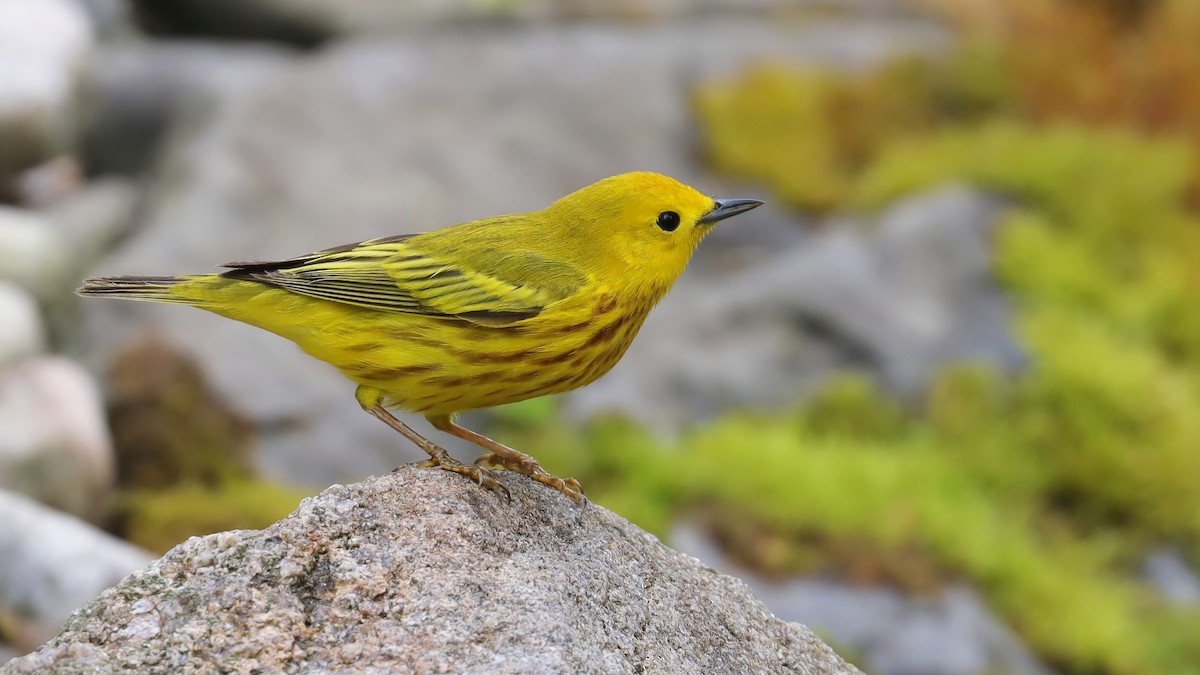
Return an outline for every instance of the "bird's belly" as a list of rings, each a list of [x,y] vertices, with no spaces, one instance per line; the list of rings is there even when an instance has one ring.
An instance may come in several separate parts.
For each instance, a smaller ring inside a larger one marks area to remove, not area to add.
[[[434,415],[481,409],[572,390],[589,384],[610,370],[624,354],[645,318],[646,310],[626,313],[607,312],[591,315],[588,321],[550,320],[510,326],[488,327],[457,321],[388,315],[372,328],[357,330],[357,340],[341,340],[343,346],[336,355],[309,352],[337,366],[352,381],[384,391],[388,404],[404,410]],[[314,340],[319,345],[329,344],[329,340]]]

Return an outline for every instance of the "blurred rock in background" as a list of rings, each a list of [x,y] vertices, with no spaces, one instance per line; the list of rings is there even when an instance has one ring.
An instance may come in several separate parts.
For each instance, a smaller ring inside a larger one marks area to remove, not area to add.
[[[103,518],[112,495],[115,466],[101,395],[91,376],[73,361],[57,356],[40,356],[26,359],[0,370],[0,488],[24,494],[45,504],[87,520],[98,521]]]
[[[132,229],[139,198],[139,189],[135,182],[122,176],[106,175],[83,184],[69,194],[43,207],[40,212],[68,254],[68,279],[57,289],[61,292],[71,289],[78,283],[80,275]]]
[[[17,284],[44,301],[62,294],[65,277],[67,273],[70,247],[69,242],[63,240],[45,216],[33,211],[0,205],[0,248],[5,254],[0,260],[0,279]]]
[[[118,39],[135,39],[137,35],[137,30],[134,25],[134,18],[129,0],[73,0],[77,5],[81,6],[91,23],[94,32],[101,41],[106,41]]]
[[[1200,607],[1200,574],[1190,567],[1185,558],[1179,551],[1164,547],[1151,552],[1143,561],[1142,570],[1149,583],[1171,604],[1186,607]]]
[[[665,20],[705,14],[761,13],[773,10],[796,10],[826,6],[831,3],[779,0],[496,0],[419,0],[386,4],[372,0],[132,0],[142,28],[155,35],[198,35],[213,38],[276,41],[311,47],[336,36],[383,34],[408,35],[431,29],[444,29],[465,24],[575,21],[582,20]],[[866,5],[870,2],[840,2],[835,5]]]
[[[5,561],[0,567],[0,633],[9,638],[18,637],[22,649],[31,650],[55,634],[74,610],[132,572],[146,566],[153,559],[149,554],[71,517],[41,505],[22,496],[0,490],[0,560]]]
[[[20,172],[71,151],[79,121],[78,99],[83,71],[94,45],[94,36],[86,15],[77,3],[67,0],[1,0],[0,5],[0,89],[0,200],[17,196],[15,181]]]
[[[174,41],[118,41],[102,45],[91,59],[83,105],[80,153],[90,173],[144,176],[155,171],[159,163],[172,159],[163,156],[161,144],[172,136],[192,134],[195,125],[202,124],[223,105],[235,105],[240,97],[278,77],[295,61],[291,50],[277,46],[257,44],[216,44],[190,40]]]
[[[35,300],[25,289],[8,281],[0,280],[0,323],[5,328],[0,333],[0,369],[4,369],[11,363],[23,358],[42,352],[46,347],[46,336],[40,313]]]

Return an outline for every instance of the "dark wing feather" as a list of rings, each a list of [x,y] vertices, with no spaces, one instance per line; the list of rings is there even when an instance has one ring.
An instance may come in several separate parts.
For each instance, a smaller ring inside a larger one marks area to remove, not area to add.
[[[257,281],[306,296],[379,310],[461,319],[485,325],[505,325],[538,315],[546,306],[570,296],[584,284],[584,277],[570,265],[529,253],[511,253],[497,257],[493,250],[488,255],[466,256],[474,265],[451,262],[451,256],[426,251],[409,236],[398,236],[352,244],[278,262],[229,263],[224,277]]]
[[[345,253],[361,248],[377,245],[401,242],[415,236],[414,234],[402,234],[346,244],[296,257],[279,261],[239,261],[222,263],[218,267],[232,268],[231,272],[224,273],[224,277],[241,278],[238,274],[256,271],[275,271],[295,268],[318,259],[340,253]]]

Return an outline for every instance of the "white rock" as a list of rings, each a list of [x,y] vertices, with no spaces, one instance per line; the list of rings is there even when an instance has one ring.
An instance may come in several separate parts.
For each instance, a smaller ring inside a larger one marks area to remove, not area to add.
[[[117,177],[107,177],[89,182],[66,198],[48,207],[44,212],[52,223],[61,241],[70,242],[71,268],[78,268],[91,262],[130,229],[138,196],[137,186],[132,179]]]
[[[128,0],[73,0],[77,5],[81,6],[91,22],[94,30],[98,37],[105,39],[126,37],[136,34],[136,30],[134,26],[133,11]]]
[[[9,282],[0,281],[0,369],[16,360],[39,353],[45,349],[45,335],[39,309],[33,298],[23,289]]]
[[[26,359],[0,373],[0,488],[21,493],[57,509],[86,518],[98,517],[111,495],[115,471],[115,461],[104,417],[101,395],[90,375],[74,362],[62,357],[45,356]]]
[[[150,554],[111,536],[79,520],[57,512],[21,496],[0,490],[0,561],[0,607],[20,608],[23,618],[33,622],[53,626],[61,625],[73,611],[131,573],[148,565],[153,558]]]
[[[22,286],[38,297],[43,299],[51,296],[60,288],[67,265],[68,252],[60,237],[49,220],[39,213],[16,208],[0,206],[0,267],[0,280],[6,280]]]
[[[76,3],[69,0],[0,0],[0,179],[18,169],[38,163],[64,151],[69,145],[75,120],[73,106],[77,95],[80,75],[93,44],[92,30],[84,10]]]
[[[11,181],[12,201],[28,208],[41,207],[64,198],[79,189],[85,179],[83,166],[72,156],[64,154],[27,169],[15,176]]]

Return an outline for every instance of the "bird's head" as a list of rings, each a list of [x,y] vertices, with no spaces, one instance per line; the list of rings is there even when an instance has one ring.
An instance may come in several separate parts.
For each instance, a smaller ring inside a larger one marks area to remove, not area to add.
[[[562,227],[572,228],[579,237],[575,244],[585,253],[622,265],[621,273],[669,286],[682,272],[696,247],[717,222],[759,206],[761,201],[749,199],[714,199],[670,177],[650,172],[632,172],[606,178],[564,197],[547,209],[546,213]]]

